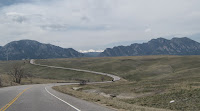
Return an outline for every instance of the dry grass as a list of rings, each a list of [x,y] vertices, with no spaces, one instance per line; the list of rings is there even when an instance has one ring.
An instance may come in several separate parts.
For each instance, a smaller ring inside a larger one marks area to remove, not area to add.
[[[177,110],[181,110],[184,108],[189,110],[196,111],[200,110],[199,103],[200,105],[199,99],[191,99],[194,97],[199,97],[200,79],[200,56],[139,56],[135,57],[118,57],[96,58],[83,58],[63,59],[59,59],[37,60],[37,63],[55,66],[67,67],[83,69],[89,70],[109,73],[117,75],[125,79],[117,82],[104,84],[96,84],[81,86],[81,89],[77,91],[70,89],[75,86],[64,86],[54,87],[54,89],[58,90],[65,93],[87,100],[104,104],[114,107],[118,109],[133,110],[157,110],[149,107],[162,108]],[[26,69],[33,70],[35,77],[39,78],[52,81],[56,79],[59,80],[69,81],[75,78],[93,79],[93,81],[100,81],[101,76],[96,76],[92,74],[86,74],[78,73],[73,71],[61,70],[35,66],[31,66],[30,64],[26,64]],[[0,73],[4,71],[9,69],[8,65],[13,63],[0,62]],[[184,100],[183,102],[179,102],[173,105],[168,104],[171,99],[175,98],[180,100]],[[101,96],[100,97],[99,93],[105,93],[105,95],[115,95],[118,96],[114,98]],[[185,98],[180,97],[177,95],[183,95],[187,97],[187,99],[185,102]],[[93,90],[97,91],[93,93],[86,93],[86,91],[91,91]],[[29,79],[23,81],[29,82]],[[111,78],[107,78],[108,81]],[[123,98],[118,98],[121,96]],[[45,80],[38,80],[43,81]],[[193,106],[196,105],[197,107]]]
[[[75,81],[71,81],[57,80],[50,79],[36,78],[31,78],[33,79],[28,78],[24,78],[24,80],[23,78],[21,83],[22,85],[29,84],[44,84],[51,83],[64,82],[73,82]]]
[[[2,87],[4,87],[14,85],[19,85],[17,84],[13,82],[12,83],[12,79],[9,75],[3,74],[0,75]]]
[[[200,104],[200,102],[197,100],[194,101],[188,96],[188,101],[184,102],[179,102],[174,105],[170,105],[168,104],[170,100],[166,99],[158,99],[161,98],[167,98],[171,99],[177,96],[180,100],[185,99],[178,96],[178,94],[196,96],[199,97],[197,92],[200,87],[200,56],[139,56],[135,57],[119,57],[97,58],[91,58],[69,59],[57,59],[41,60],[37,61],[38,63],[66,67],[71,67],[75,68],[92,70],[101,72],[105,72],[117,75],[127,80],[128,81],[121,81],[113,83],[103,84],[96,84],[83,86],[79,91],[84,93],[86,92],[96,94],[104,92],[105,96],[110,95],[116,95],[117,101],[122,101],[129,104],[146,106],[159,108],[163,108],[177,110],[181,110],[184,108],[190,110],[196,111],[200,110],[200,107],[194,107],[194,104]]]
[[[101,96],[97,94],[91,93],[87,93],[73,90],[72,87],[80,87],[76,85],[72,85],[70,86],[56,86],[52,88],[54,89],[61,92],[74,96],[78,98],[82,98],[81,99],[93,102],[104,105],[106,105],[106,106],[114,108],[120,111],[169,111],[169,110],[154,108],[144,107],[131,104],[121,101],[116,98],[108,98]]]
[[[13,82],[13,78],[10,76],[6,74],[2,74],[1,76],[0,74],[0,77],[2,81],[1,80],[2,86],[2,87],[13,86],[19,85],[32,84],[45,84],[50,83],[65,82],[75,82],[73,81],[56,80],[49,79],[37,78],[23,78],[21,82],[21,84],[16,84],[18,83]]]
[[[190,81],[199,81],[199,77],[198,73],[200,70],[200,56],[134,56],[130,57],[116,57],[94,58],[87,58],[65,59],[55,59],[41,60],[35,61],[38,63],[57,66],[65,67],[69,67],[89,70],[103,72],[114,74],[122,77],[127,80],[132,81],[136,81],[151,80],[155,81],[156,80],[163,80],[163,82],[177,82],[186,80]],[[177,78],[177,81],[170,81],[175,79],[172,78]]]
[[[100,75],[96,75],[89,73],[80,72],[67,70],[61,69],[57,69],[45,67],[31,65],[29,62],[29,61],[24,60],[22,61],[0,61],[0,74],[2,81],[2,86],[4,87],[14,85],[19,85],[13,82],[13,78],[8,75],[8,74],[12,69],[13,65],[16,64],[22,65],[23,68],[24,66],[25,73],[31,74],[33,76],[30,78],[23,78],[21,84],[40,84],[48,83],[67,82],[79,82],[79,80],[86,80],[92,82],[97,81],[101,81],[102,77],[103,77],[105,81],[109,80],[113,79],[112,78],[105,76]]]

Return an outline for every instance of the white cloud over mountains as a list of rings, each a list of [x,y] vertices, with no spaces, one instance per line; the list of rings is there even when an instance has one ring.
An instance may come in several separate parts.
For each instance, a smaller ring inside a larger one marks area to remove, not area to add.
[[[185,36],[197,33],[200,33],[200,13],[199,0],[128,0],[8,0],[10,2],[0,1],[0,31],[1,29],[0,38],[3,40],[0,42],[1,46],[10,41],[24,39],[30,39],[37,40],[41,42],[50,43],[64,47],[72,47],[78,50],[87,50],[91,48],[98,49],[98,46],[105,45],[113,42],[145,40],[162,36],[177,35],[181,35]]]

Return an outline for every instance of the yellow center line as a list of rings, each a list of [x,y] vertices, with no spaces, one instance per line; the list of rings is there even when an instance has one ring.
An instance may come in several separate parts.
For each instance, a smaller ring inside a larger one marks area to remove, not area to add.
[[[28,88],[24,90],[20,93],[12,100],[10,102],[0,109],[0,111],[4,111],[10,107],[23,93],[27,90],[31,88],[30,86],[29,88]]]

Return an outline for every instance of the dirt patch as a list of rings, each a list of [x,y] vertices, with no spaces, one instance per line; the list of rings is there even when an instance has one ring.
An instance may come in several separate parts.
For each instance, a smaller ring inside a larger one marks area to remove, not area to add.
[[[149,96],[154,94],[152,93],[143,93],[139,94],[133,93],[124,93],[117,95],[117,98],[122,99],[134,99],[135,98]]]

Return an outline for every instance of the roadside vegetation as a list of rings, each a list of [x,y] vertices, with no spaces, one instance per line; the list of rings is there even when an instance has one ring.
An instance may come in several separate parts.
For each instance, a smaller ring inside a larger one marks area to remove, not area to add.
[[[123,104],[139,105],[139,106],[159,108],[167,109],[171,110],[188,111],[200,111],[200,103],[199,99],[200,95],[199,88],[200,90],[200,56],[139,56],[137,57],[118,57],[96,58],[67,59],[56,59],[42,60],[36,61],[37,63],[56,66],[69,67],[89,70],[110,73],[124,78],[120,81],[118,81],[113,83],[101,84],[85,85],[81,86],[77,85],[69,86],[63,86],[55,87],[53,88],[68,94],[72,93],[68,90],[62,90],[68,88],[77,92],[72,94],[77,97],[83,94],[93,94],[100,96],[99,101],[103,101],[102,97],[115,101],[110,106],[120,109],[120,108],[128,110],[117,104],[118,101],[123,102]],[[93,101],[92,97],[87,97],[87,95],[83,98],[90,98],[86,100]],[[77,86],[79,90],[73,90],[76,89]],[[103,102],[104,105],[108,103]]]
[[[56,86],[52,88],[54,89],[61,92],[71,95],[84,100],[93,102],[99,104],[104,105],[106,107],[111,107],[117,109],[119,111],[127,111],[125,110],[130,111],[168,111],[170,110],[155,108],[145,107],[143,106],[135,105],[127,103],[128,102],[121,101],[117,98],[111,98],[105,97],[96,93],[89,93],[81,91],[82,89],[79,87],[81,86],[73,85],[68,86],[70,85],[66,86]],[[76,88],[79,90],[74,90],[74,88]],[[78,89],[79,88],[81,89]]]
[[[0,61],[0,87],[3,87],[24,84],[41,84],[48,83],[67,82],[79,82],[83,81],[90,82],[98,81],[102,81],[102,78],[104,78],[104,81],[111,80],[112,78],[106,76],[96,75],[89,73],[85,73],[73,71],[66,70],[60,69],[56,69],[38,66],[31,65],[28,60],[22,60],[20,61]]]

